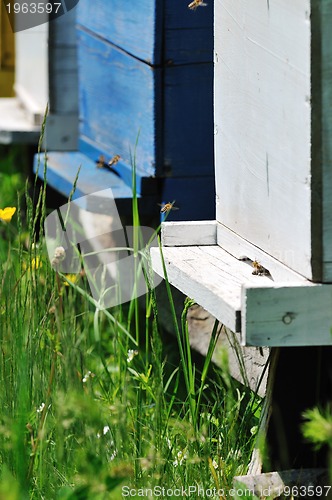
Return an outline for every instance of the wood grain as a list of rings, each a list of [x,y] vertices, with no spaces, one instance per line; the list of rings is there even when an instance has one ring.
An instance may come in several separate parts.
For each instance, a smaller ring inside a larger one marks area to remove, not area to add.
[[[273,287],[252,287],[244,285],[242,295],[242,336],[244,345],[285,346],[332,345],[332,285],[296,286],[289,286],[280,284]]]
[[[250,4],[216,0],[215,7],[215,134],[217,201],[217,220],[256,246],[308,278],[318,281],[322,278],[322,260],[330,261],[331,223],[331,183],[328,179],[330,153],[327,138],[325,142],[325,161],[321,155],[322,136],[328,138],[332,117],[329,95],[331,84],[331,31],[328,27],[331,16],[331,2],[272,0],[265,2],[254,0]],[[325,194],[322,220],[322,183]],[[324,228],[324,252],[322,241],[322,224]],[[324,3],[324,11],[319,10]]]

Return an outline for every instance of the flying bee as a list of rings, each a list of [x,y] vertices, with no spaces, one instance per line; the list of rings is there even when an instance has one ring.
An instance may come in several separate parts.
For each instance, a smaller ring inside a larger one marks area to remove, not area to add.
[[[120,155],[116,154],[117,155],[114,155],[112,159],[108,162],[108,166],[111,167],[117,164],[120,158],[121,158]]]
[[[97,162],[96,160],[96,165],[98,168],[102,168],[106,166],[104,165],[108,165],[105,163],[105,159],[104,155],[100,155],[98,158]]]
[[[255,259],[252,263],[252,267],[255,269],[252,272],[253,275],[264,276],[268,276],[270,275],[269,271],[265,268]]]
[[[204,3],[203,0],[193,0],[192,2],[188,4],[188,8],[191,10],[196,10],[198,6],[199,7],[207,6],[207,3]]]
[[[169,202],[163,205],[158,204],[162,207],[161,208],[160,212],[163,213],[167,213],[172,210],[178,210],[179,208],[174,206],[175,200],[172,201],[174,202]]]

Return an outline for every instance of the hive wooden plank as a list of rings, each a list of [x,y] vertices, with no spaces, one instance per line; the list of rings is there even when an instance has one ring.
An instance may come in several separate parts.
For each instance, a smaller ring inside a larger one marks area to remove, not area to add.
[[[323,267],[323,281],[332,283],[332,143],[331,139],[332,123],[332,46],[331,37],[332,15],[332,0],[328,0],[320,3],[321,20],[322,30],[321,50],[322,66],[321,72],[322,80],[322,122],[324,125],[322,132],[319,131],[322,142],[322,174],[323,178],[322,187],[323,211],[323,226],[322,230],[323,244],[323,254],[324,258]]]
[[[326,183],[325,173],[331,171],[330,136],[332,113],[330,94],[332,74],[330,53],[332,44],[330,25],[332,2],[272,0],[263,3],[258,0],[247,3],[215,0],[215,126],[217,202],[217,220],[272,256],[280,255],[284,263],[309,279],[321,281],[322,261],[322,226],[331,227],[331,182]],[[331,255],[331,236],[325,232],[324,253]],[[325,152],[322,157],[322,136],[325,143]]]
[[[139,5],[133,1],[125,3],[114,0],[109,0],[106,2],[103,0],[95,0],[93,3],[88,0],[80,0],[77,10],[77,20],[80,25],[92,32],[97,33],[102,37],[116,45],[129,53],[142,60],[155,64],[160,63],[161,53],[162,31],[161,27],[162,15],[162,4],[148,0],[142,0]]]
[[[212,59],[208,62],[200,65],[187,63],[180,66],[169,66],[164,69],[164,112],[164,153],[165,173],[169,176],[175,177],[214,176],[213,111],[213,65]],[[214,201],[214,185],[208,185],[210,192],[210,199]],[[204,180],[202,180],[202,188],[204,191]]]
[[[250,243],[247,249],[246,243],[222,228],[219,235],[220,224],[213,220],[205,222],[165,222],[162,226],[162,247],[169,282],[183,293],[191,297],[206,310],[234,332],[241,332],[242,344],[248,346],[277,346],[332,345],[332,284],[315,284],[260,251],[259,256],[271,273],[270,277],[254,275],[251,261],[237,260],[241,250],[246,254],[260,249],[253,249]],[[159,249],[151,249],[153,269],[159,274],[164,276]],[[217,245],[213,245],[217,238],[230,238],[234,250],[235,256]],[[210,241],[211,245],[202,246],[204,241]]]
[[[301,282],[306,285],[308,281],[302,276],[294,271],[289,267],[282,263],[282,256],[287,250],[283,251],[280,253],[278,252],[272,257],[262,250],[237,234],[222,224],[217,223],[217,244],[226,250],[238,259],[248,258],[252,261],[256,260],[264,267],[270,271],[272,277],[275,281],[292,282]]]
[[[79,96],[80,128],[81,140],[85,139],[97,145],[101,150],[105,150],[110,157],[119,154],[124,162],[131,166],[133,152],[138,135],[139,139],[136,150],[136,156],[140,159],[136,169],[148,176],[155,175],[155,167],[158,160],[157,155],[158,138],[156,134],[155,122],[157,113],[156,107],[161,106],[161,99],[156,96],[155,92],[159,87],[160,70],[156,70],[132,57],[105,41],[79,28],[78,35],[79,81],[80,79]]]
[[[87,0],[80,0],[77,10],[79,24],[92,32],[98,33],[102,37],[135,57],[152,65],[177,65],[193,63],[211,62],[213,49],[213,38],[212,34],[213,18],[213,0],[209,2],[208,8],[202,9],[198,14],[188,9],[188,2],[180,2],[176,0],[166,0],[162,2],[143,0],[138,4],[132,0],[125,3],[114,0],[96,0],[92,3]]]
[[[200,223],[196,221],[178,222],[168,222],[162,224],[162,242],[163,246],[171,247],[197,245],[216,245],[217,241],[217,222],[214,220],[210,221],[203,221]]]
[[[33,124],[25,112],[17,98],[2,98],[0,101],[0,143],[5,144],[18,143],[23,144],[28,143],[33,144],[33,143],[37,144],[40,136],[40,127]]]
[[[244,345],[261,346],[287,346],[332,345],[332,285],[313,284],[308,282],[307,287],[300,283],[295,283],[291,285],[276,284],[269,287],[255,287],[244,285],[242,293],[242,340]]]
[[[238,261],[227,252],[217,246],[193,246],[191,247],[163,247],[163,253],[169,282],[184,293],[192,298],[234,332],[239,332],[241,328],[240,320],[241,302],[241,286],[245,282],[254,284],[257,277],[252,275],[252,267],[243,262]],[[164,276],[159,249],[151,249],[151,253],[153,269],[160,275]],[[270,283],[269,277],[259,276],[261,285]]]
[[[65,196],[68,197],[72,189],[76,177],[79,172],[74,198],[98,192],[111,187],[115,199],[132,199],[132,190],[124,183],[122,179],[111,172],[104,169],[97,169],[95,162],[79,152],[49,152],[47,155],[47,161],[46,178],[49,185],[56,189]],[[39,159],[35,156],[34,170],[42,179],[44,175],[44,168],[45,158],[42,154]]]

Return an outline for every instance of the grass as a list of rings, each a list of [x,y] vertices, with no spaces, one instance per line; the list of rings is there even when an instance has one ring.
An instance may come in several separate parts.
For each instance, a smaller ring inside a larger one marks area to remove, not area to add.
[[[91,296],[86,278],[82,276],[74,283],[50,267],[45,246],[43,227],[47,203],[44,185],[36,199],[30,196],[27,187],[16,199],[17,184],[10,189],[14,198],[5,200],[5,204],[16,205],[17,211],[11,222],[1,226],[0,299],[0,405],[0,499],[12,500],[31,499],[100,499],[141,498],[150,487],[157,498],[163,487],[166,498],[179,498],[179,492],[185,491],[189,498],[199,498],[198,491],[219,491],[213,498],[228,498],[234,475],[245,474],[253,448],[260,407],[259,398],[239,387],[230,376],[225,353],[222,370],[213,366],[211,360],[220,329],[218,322],[214,327],[207,356],[202,365],[197,364],[190,348],[186,312],[193,301],[186,299],[180,323],[176,317],[171,288],[166,278],[168,299],[179,357],[170,355],[165,348],[158,312],[160,308],[155,292],[151,287],[145,297],[145,307],[139,307],[138,299],[112,309],[101,310]],[[133,204],[133,218],[137,231],[134,241],[134,253],[139,251],[139,215],[134,191]]]

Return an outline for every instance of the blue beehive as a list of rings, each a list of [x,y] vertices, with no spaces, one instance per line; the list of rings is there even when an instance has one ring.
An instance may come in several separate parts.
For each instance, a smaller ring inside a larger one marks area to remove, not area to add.
[[[176,205],[181,209],[171,213],[173,219],[201,219],[214,218],[213,103],[213,2],[195,11],[189,10],[186,1],[173,0],[155,1],[149,0],[120,2],[116,0],[97,1],[80,0],[77,9],[77,26],[79,89],[79,138],[78,151],[69,153],[48,153],[48,183],[68,196],[79,165],[81,170],[77,186],[76,197],[111,186],[117,199],[131,200],[132,161],[136,140],[137,187],[142,209],[148,212],[159,203],[176,200]],[[121,157],[115,168],[119,175],[96,167],[96,162],[101,154],[107,161],[117,154]]]

